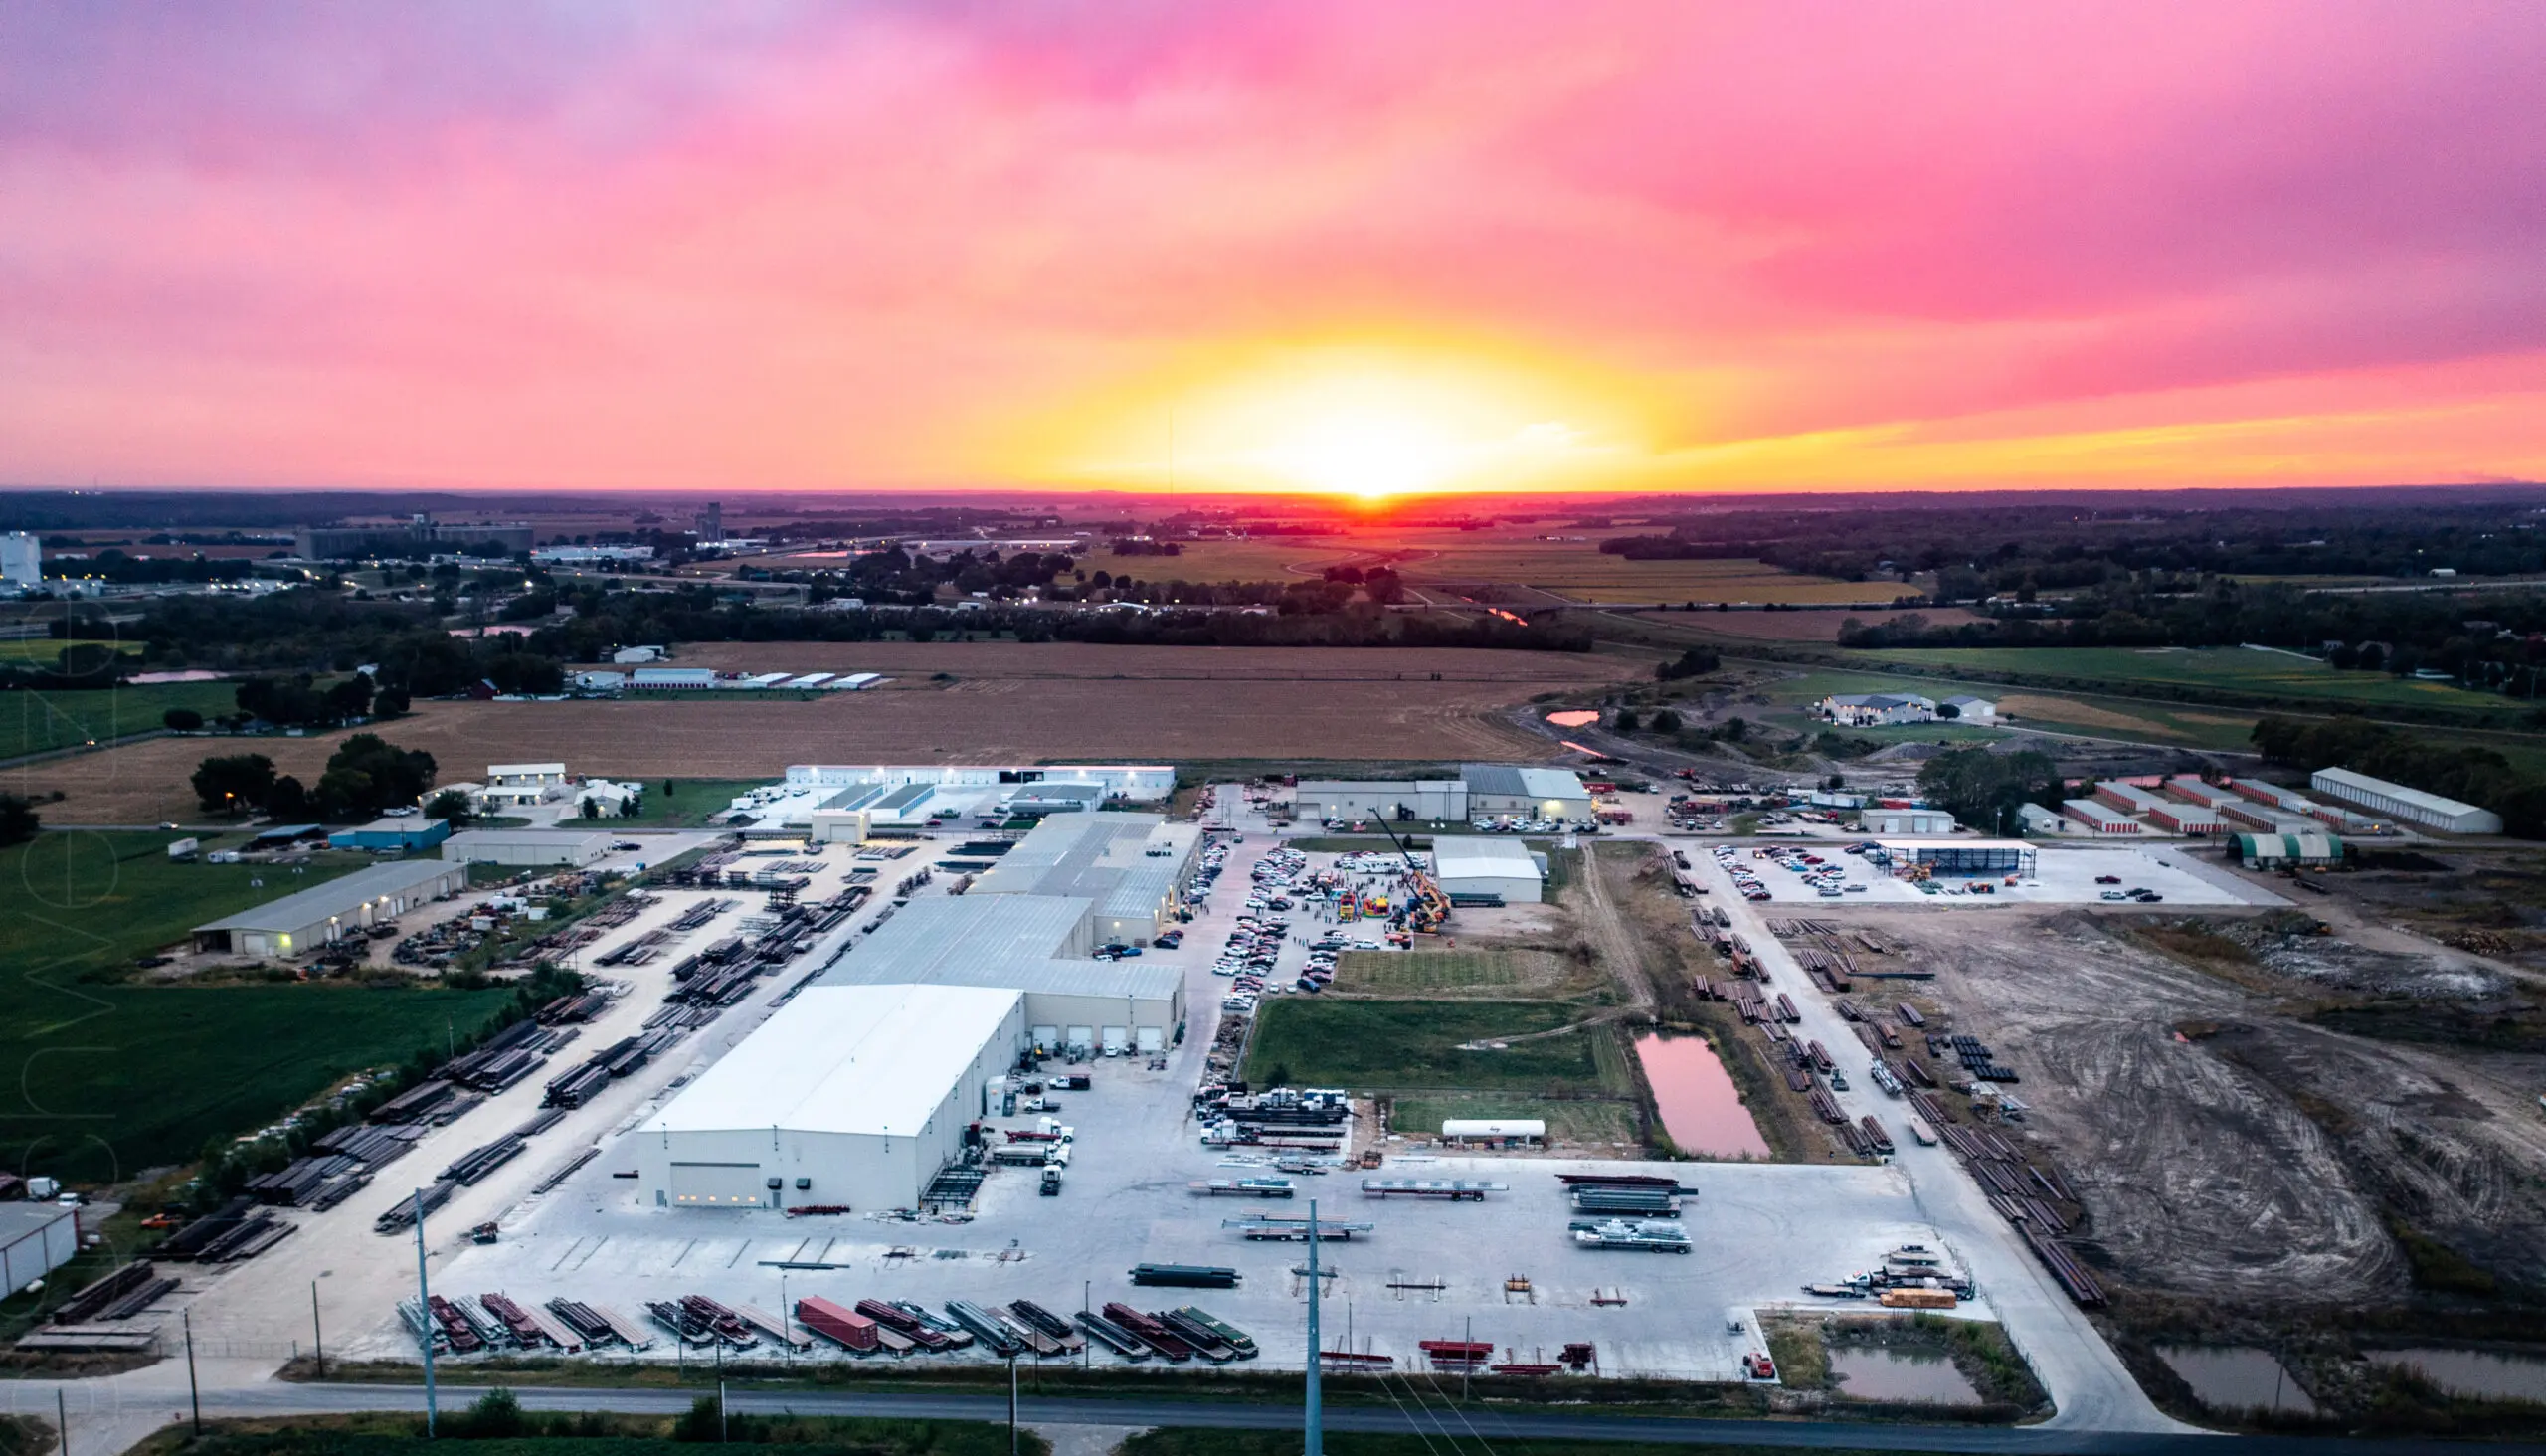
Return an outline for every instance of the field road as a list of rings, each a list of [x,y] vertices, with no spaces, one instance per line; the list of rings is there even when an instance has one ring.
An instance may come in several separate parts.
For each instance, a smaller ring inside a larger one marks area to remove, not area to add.
[[[1859,1075],[1848,1092],[1831,1092],[1851,1119],[1871,1114],[1892,1132],[1898,1150],[1892,1164],[1910,1180],[1921,1210],[1947,1236],[1951,1252],[1974,1278],[2058,1407],[2046,1429],[2190,1433],[2195,1429],[2165,1415],[2151,1403],[2097,1331],[2033,1256],[2015,1229],[1997,1214],[1946,1146],[1923,1147],[1905,1133],[1908,1104],[1877,1091],[1870,1076]],[[1871,1061],[1828,996],[1818,990],[1707,848],[1689,842],[1690,861],[1709,889],[1708,904],[1725,910],[1768,972],[1773,988],[1789,995],[1803,1016],[1794,1033],[1803,1040],[1818,1040],[1845,1068]],[[1822,913],[1810,906],[1779,906],[1782,917]]]

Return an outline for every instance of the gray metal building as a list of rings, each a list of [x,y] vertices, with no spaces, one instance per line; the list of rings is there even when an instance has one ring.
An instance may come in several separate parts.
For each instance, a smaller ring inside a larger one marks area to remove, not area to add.
[[[1176,968],[1143,959],[1093,960],[1095,903],[1086,899],[1023,895],[981,896],[977,890],[960,897],[926,897],[914,900],[820,975],[818,986],[941,985],[1022,991],[1031,1040],[1046,1051],[1072,1046],[1133,1051],[1164,1049],[1184,1020],[1183,977]]]
[[[1384,819],[1389,820],[1456,821],[1469,818],[1469,786],[1462,780],[1330,781],[1302,780],[1294,792],[1295,813],[1301,818],[1320,820]]]
[[[1148,814],[1100,812],[1064,814],[1045,818],[973,885],[968,896],[1032,896],[1087,900],[1094,905],[1092,930],[1098,944],[1148,945],[1176,916],[1199,854],[1200,827]]]
[[[1590,820],[1594,814],[1591,796],[1577,775],[1567,770],[1497,765],[1467,765],[1463,770],[1471,819],[1516,819]]]
[[[448,897],[466,888],[467,866],[448,861],[408,860],[369,867],[194,928],[192,935],[197,950],[263,956],[293,956],[311,953],[382,920],[391,919],[429,901]]]
[[[609,833],[569,830],[493,829],[458,832],[443,842],[441,852],[445,861],[476,861],[512,867],[584,867],[609,854],[612,837]]]

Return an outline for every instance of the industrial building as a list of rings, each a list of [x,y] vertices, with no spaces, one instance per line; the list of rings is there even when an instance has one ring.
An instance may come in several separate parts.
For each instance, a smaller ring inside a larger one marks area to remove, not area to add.
[[[822,838],[854,841],[868,834],[924,825],[931,819],[1033,817],[1120,802],[1151,803],[1167,800],[1176,788],[1176,770],[1172,766],[1090,765],[1000,766],[797,765],[789,767],[783,780],[735,798],[733,809],[749,814],[770,829],[791,828]]]
[[[39,590],[42,585],[40,536],[22,531],[11,531],[0,536],[0,585],[27,591]]]
[[[493,829],[464,831],[451,836],[442,843],[442,857],[449,861],[473,861],[513,867],[561,867],[578,868],[594,863],[609,853],[612,840],[608,833],[571,830]]]
[[[631,676],[629,686],[636,690],[713,690],[718,684],[713,668],[637,667]]]
[[[2021,831],[2028,834],[2045,835],[2059,835],[2071,832],[2075,822],[2061,815],[2038,804],[2027,803],[2018,807],[2017,816]]]
[[[479,803],[489,808],[511,808],[538,805],[561,798],[567,790],[568,778],[565,763],[529,763],[488,766],[485,780],[474,796]]]
[[[698,1076],[633,1136],[641,1183],[653,1206],[732,1209],[819,1205],[869,1211],[916,1208],[930,1179],[961,1156],[969,1126],[991,1111],[989,1084],[1014,1066],[1026,1047],[1023,999],[1017,991],[951,985],[824,985],[809,988]]]
[[[1994,875],[2013,873],[2029,877],[2036,872],[2038,851],[2035,845],[2020,839],[1987,839],[1937,842],[1925,840],[1877,840],[1896,871],[1920,866],[1935,874]]]
[[[431,860],[410,860],[372,866],[194,928],[191,934],[197,951],[284,957],[311,953],[382,920],[391,919],[429,901],[446,898],[466,888],[466,865]]]
[[[1140,958],[1095,961],[1094,901],[1027,895],[983,896],[917,898],[819,975],[818,986],[941,985],[1022,992],[1030,1040],[1042,1050],[1156,1052],[1179,1038],[1184,1021],[1183,974],[1172,966]]]
[[[1497,765],[1466,765],[1461,772],[1467,788],[1469,818],[1477,819],[1592,820],[1594,813],[1591,795],[1577,775],[1567,770]]]
[[[1502,903],[1539,903],[1544,899],[1545,856],[1512,837],[1473,835],[1441,835],[1432,840],[1433,875],[1443,891],[1455,902],[1496,900]]]
[[[1851,726],[1877,726],[1931,722],[1936,718],[1936,703],[1920,694],[1832,694],[1816,703],[1814,711],[1835,724]]]
[[[2500,816],[2474,806],[2339,768],[2325,768],[2311,776],[2310,787],[2321,794],[2424,828],[2462,834],[2499,834],[2504,828]]]
[[[2161,786],[2165,793],[2182,801],[2216,811],[2240,798],[2232,790],[2210,784],[2192,775],[2178,775],[2169,779]]]
[[[1468,785],[1463,779],[1439,780],[1329,781],[1302,780],[1294,791],[1294,813],[1298,818],[1320,821],[1382,819],[1400,821],[1460,822],[1469,819]]]
[[[374,558],[421,559],[437,555],[462,555],[495,558],[515,556],[533,551],[535,531],[529,524],[440,524],[421,516],[405,524],[345,527],[299,527],[295,532],[295,552],[300,559],[311,561]]]
[[[80,1236],[77,1208],[46,1202],[0,1203],[0,1297],[12,1297],[70,1261],[78,1253]]]
[[[1955,716],[1960,722],[1984,724],[1994,723],[1998,715],[1997,705],[1994,701],[1970,695],[1956,695],[1943,700],[1939,707],[1949,707],[1956,710]]]
[[[1094,903],[1093,933],[1099,944],[1147,945],[1179,915],[1198,854],[1202,832],[1194,823],[1167,821],[1163,816],[1097,811],[1046,817],[973,884],[970,896],[1017,895],[1088,900]]]
[[[2067,817],[2085,826],[2089,831],[2103,834],[2139,834],[2143,827],[2136,821],[2104,803],[2086,799],[2063,800],[2062,810]]]
[[[410,816],[396,818],[382,818],[355,828],[335,831],[328,836],[329,847],[377,852],[418,852],[440,844],[450,836],[451,830],[447,820]]]
[[[2237,834],[2230,840],[2230,850],[2248,869],[2274,869],[2298,867],[2328,867],[2341,865],[2346,852],[2343,840],[2320,831],[2282,834]]]
[[[1956,828],[1955,817],[1943,810],[1919,808],[1882,808],[1863,809],[1861,816],[1862,832],[1874,835],[1909,835],[1951,834]]]

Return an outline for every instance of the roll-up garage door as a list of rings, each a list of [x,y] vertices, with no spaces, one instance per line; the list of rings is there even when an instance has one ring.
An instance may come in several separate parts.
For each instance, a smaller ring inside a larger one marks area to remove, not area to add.
[[[1121,1026],[1105,1026],[1102,1032],[1102,1044],[1105,1054],[1109,1056],[1118,1056],[1124,1054],[1129,1044],[1128,1028]]]
[[[771,1197],[758,1163],[693,1163],[673,1162],[669,1170],[671,1200],[675,1205],[737,1207],[764,1206]]]
[[[1072,1047],[1085,1048],[1093,1048],[1095,1044],[1095,1032],[1093,1027],[1080,1025],[1067,1027],[1065,1044]]]
[[[1154,1055],[1161,1051],[1164,1045],[1163,1029],[1155,1026],[1142,1026],[1137,1029],[1137,1048],[1143,1055]]]

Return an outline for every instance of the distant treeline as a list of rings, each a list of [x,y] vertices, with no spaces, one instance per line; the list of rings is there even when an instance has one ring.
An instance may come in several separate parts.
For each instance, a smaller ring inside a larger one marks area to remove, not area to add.
[[[2421,736],[2350,716],[2323,720],[2296,720],[2268,716],[2258,721],[2251,737],[2266,761],[2309,772],[2336,766],[2491,810],[2502,817],[2507,833],[2526,838],[2546,837],[2546,780],[2514,768],[2500,753],[2481,747],[2433,743]]]
[[[2434,592],[2310,593],[2280,582],[2251,585],[2215,578],[2191,594],[2162,593],[2130,580],[2056,605],[2039,615],[2002,615],[1980,623],[1938,624],[1914,613],[1874,625],[1847,618],[1840,627],[1838,644],[1859,649],[1932,647],[2116,647],[2268,645],[2323,657],[2335,666],[2407,674],[2431,667],[2472,685],[2531,695],[2546,664],[2546,591],[2510,590],[2471,596]]]

